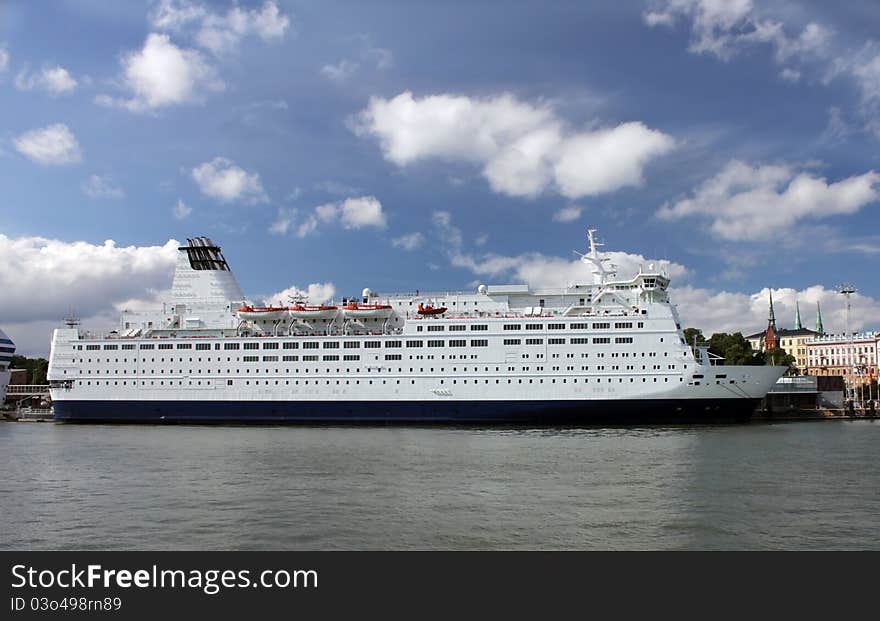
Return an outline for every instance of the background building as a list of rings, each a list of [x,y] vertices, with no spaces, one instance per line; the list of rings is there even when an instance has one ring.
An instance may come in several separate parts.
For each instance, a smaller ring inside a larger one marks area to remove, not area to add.
[[[794,329],[777,329],[771,291],[770,295],[768,325],[765,330],[745,337],[750,343],[753,350],[761,352],[778,347],[796,359],[796,371],[802,374],[807,372],[808,365],[807,342],[821,335],[823,330],[821,311],[817,302],[816,330],[811,330],[803,327],[797,302]]]
[[[878,378],[878,347],[880,347],[880,333],[868,332],[849,335],[825,335],[817,337],[806,342],[808,363],[807,374],[821,376],[834,375],[844,377],[854,385],[866,384]]]

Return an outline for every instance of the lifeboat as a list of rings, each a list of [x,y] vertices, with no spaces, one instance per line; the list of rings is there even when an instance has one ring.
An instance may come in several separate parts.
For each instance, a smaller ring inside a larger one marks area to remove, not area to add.
[[[419,302],[417,309],[417,313],[421,315],[433,316],[434,315],[441,315],[447,311],[447,307],[434,307],[430,305],[423,305]]]
[[[313,305],[297,304],[287,309],[290,316],[295,318],[304,320],[329,319],[336,317],[338,310],[337,306],[331,305]]]
[[[287,314],[287,309],[282,307],[258,307],[245,305],[239,308],[235,312],[240,319],[251,320],[277,320],[284,319]]]
[[[343,310],[345,317],[351,319],[378,318],[388,318],[392,313],[392,308],[390,305],[374,304],[363,304],[351,303],[344,306]]]

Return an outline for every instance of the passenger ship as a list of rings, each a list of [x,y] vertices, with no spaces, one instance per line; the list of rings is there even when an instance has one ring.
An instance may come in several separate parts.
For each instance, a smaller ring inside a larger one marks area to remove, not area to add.
[[[71,421],[124,421],[374,423],[563,424],[657,422],[716,422],[745,420],[786,368],[767,366],[727,366],[707,351],[686,345],[677,312],[668,297],[669,276],[652,265],[629,279],[620,279],[590,229],[588,252],[581,257],[592,282],[536,291],[525,285],[480,285],[474,292],[379,295],[366,288],[359,297],[336,304],[310,304],[305,299],[261,307],[247,301],[219,247],[205,237],[192,238],[179,248],[170,301],[154,312],[123,312],[118,329],[103,336],[84,331],[74,322],[53,332],[48,374],[55,417]]]
[[[10,378],[10,374],[9,370],[15,350],[15,346],[12,340],[0,329],[0,406],[2,406],[5,399],[6,389]]]

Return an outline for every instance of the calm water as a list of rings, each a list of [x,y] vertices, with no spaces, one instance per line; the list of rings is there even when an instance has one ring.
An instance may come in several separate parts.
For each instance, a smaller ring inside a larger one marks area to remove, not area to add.
[[[525,429],[104,426],[0,423],[0,454],[5,472],[0,481],[0,548],[77,549],[712,549],[880,549],[880,422],[856,421],[632,429]]]

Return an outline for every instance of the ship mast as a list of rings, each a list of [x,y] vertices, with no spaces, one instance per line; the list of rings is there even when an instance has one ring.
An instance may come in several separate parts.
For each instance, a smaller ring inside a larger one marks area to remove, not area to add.
[[[603,285],[611,278],[616,277],[615,265],[610,263],[610,259],[602,255],[598,248],[604,245],[596,239],[595,234],[598,230],[592,226],[587,230],[589,245],[589,250],[587,254],[582,254],[578,253],[583,263],[591,266],[594,277],[594,284]]]

